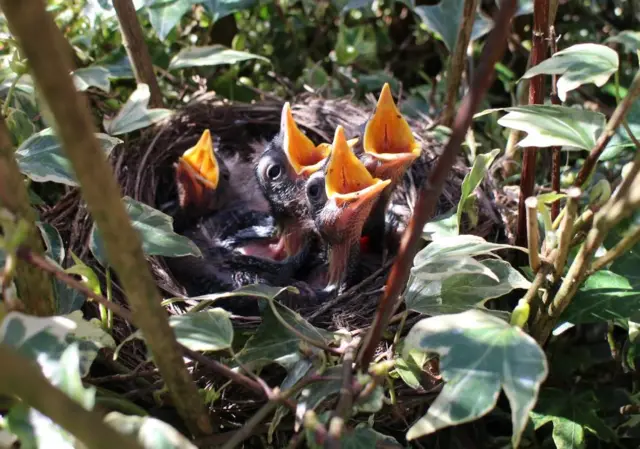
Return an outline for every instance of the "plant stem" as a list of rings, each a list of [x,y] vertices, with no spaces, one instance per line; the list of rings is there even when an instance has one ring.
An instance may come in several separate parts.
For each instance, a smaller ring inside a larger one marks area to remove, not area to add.
[[[447,90],[445,103],[445,107],[441,124],[448,127],[452,124],[458,96],[458,92],[465,64],[466,52],[470,39],[476,12],[478,0],[465,0],[464,3],[461,22],[457,34],[456,45],[450,58],[450,64],[447,73]]]
[[[600,270],[617,258],[628,251],[640,241],[640,227],[638,227],[628,234],[602,256],[594,260],[588,273],[590,275]]]
[[[12,33],[17,39],[29,63],[35,83],[55,118],[54,129],[81,185],[81,192],[91,214],[102,234],[108,258],[123,286],[129,300],[135,321],[144,334],[147,345],[166,383],[178,412],[194,436],[212,433],[212,428],[197,389],[184,363],[182,353],[167,319],[166,310],[160,305],[162,300],[143,253],[139,234],[132,226],[121,198],[121,192],[108,162],[96,138],[91,114],[86,98],[78,94],[70,76],[71,62],[62,45],[66,41],[45,9],[45,2],[41,0],[0,0],[0,4]]]
[[[536,197],[528,197],[525,203],[526,208],[528,233],[527,231],[529,258],[529,264],[533,272],[536,273],[540,267],[539,242],[539,232],[537,215],[538,201]]]
[[[2,110],[2,117],[3,119],[7,117],[10,104],[12,98],[16,87],[23,74],[22,73],[18,73],[12,82],[8,90]]]
[[[526,235],[527,227],[525,202],[528,197],[533,196],[535,184],[535,165],[538,148],[529,147],[524,149],[522,163],[517,227],[515,244],[519,246],[525,246],[527,239]],[[531,56],[531,63],[533,68],[546,59],[548,47],[547,43],[549,19],[549,5],[548,0],[534,0],[534,10],[532,40],[533,46]],[[544,104],[544,78],[541,74],[530,79],[529,100],[529,105]]]
[[[552,155],[551,178],[551,182],[552,190],[557,193],[560,193],[561,183],[560,175],[561,157],[561,146],[555,146],[551,148]],[[553,74],[552,77],[552,84],[551,103],[554,105],[561,105],[561,101],[557,94],[557,89],[558,75]],[[557,47],[555,27],[550,22],[549,33],[549,38],[552,56],[558,51]],[[558,217],[560,210],[560,200],[553,202],[551,206],[551,216],[554,221]],[[553,0],[556,10],[557,8],[557,0]],[[550,4],[550,9],[554,9],[554,6]]]
[[[37,253],[42,254],[44,249],[40,233],[35,224],[36,214],[29,201],[28,192],[17,162],[14,156],[15,151],[3,116],[0,116],[0,207],[6,209],[18,218],[26,221],[28,228],[25,239],[22,243]],[[55,312],[55,301],[51,279],[43,272],[23,261],[17,261],[15,282],[21,302],[25,305],[25,313],[41,316],[52,316]],[[9,234],[9,230],[5,229],[5,235]]]
[[[120,28],[122,32],[123,41],[127,54],[132,65],[135,77],[137,82],[147,84],[150,91],[150,98],[149,105],[153,108],[163,108],[163,99],[153,67],[152,61],[145,42],[143,31],[137,17],[136,11],[134,6],[132,0],[113,0],[113,5],[116,12]]]
[[[574,183],[574,186],[582,188],[587,179],[592,172],[599,158],[618,127],[622,122],[626,114],[640,93],[640,70],[635,76],[625,98],[617,106],[607,124],[604,130],[597,140],[595,145],[586,159],[578,174]]]
[[[361,368],[366,371],[374,355],[382,334],[395,310],[402,290],[405,288],[412,262],[418,247],[424,225],[433,214],[445,181],[455,161],[461,144],[472,121],[473,116],[493,80],[495,63],[501,59],[504,53],[511,20],[516,9],[516,0],[502,0],[495,22],[494,28],[489,35],[480,58],[480,65],[471,84],[472,88],[466,94],[460,106],[452,128],[452,134],[443,152],[425,184],[420,190],[413,215],[402,238],[400,248],[390,272],[382,298],[379,303],[371,326],[358,355],[358,361]]]
[[[580,189],[573,187],[567,192],[567,200],[563,222],[559,230],[558,251],[554,263],[555,275],[554,279],[559,279],[564,271],[570,248],[573,235],[573,229],[577,214],[578,208],[578,203],[581,193]]]
[[[51,419],[73,435],[87,447],[98,449],[143,449],[133,438],[118,432],[110,426],[103,422],[101,414],[96,411],[89,411],[51,384],[40,371],[39,366],[8,346],[0,343],[0,360],[3,367],[0,371],[0,392],[9,395],[16,395],[27,405],[34,408]]]

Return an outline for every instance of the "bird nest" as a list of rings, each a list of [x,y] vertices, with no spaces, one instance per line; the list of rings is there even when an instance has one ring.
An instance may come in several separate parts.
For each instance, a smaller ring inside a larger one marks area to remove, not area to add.
[[[231,103],[206,94],[195,99],[168,119],[147,129],[136,139],[129,140],[115,149],[109,157],[124,195],[157,208],[175,194],[173,165],[183,152],[194,145],[204,130],[209,128],[219,139],[217,149],[250,148],[248,143],[272,138],[278,132],[283,102],[273,100],[253,104]],[[302,130],[316,142],[331,142],[337,125],[342,125],[350,137],[356,135],[375,106],[373,97],[366,105],[357,105],[348,99],[325,99],[312,95],[304,95],[292,101],[294,118]],[[342,328],[353,330],[362,329],[371,323],[390,266],[388,262],[384,267],[338,298],[312,310],[300,310],[301,314],[315,325],[331,330]],[[43,218],[58,229],[71,250],[104,277],[102,268],[93,257],[89,249],[92,220],[78,190],[74,188],[52,208],[44,213]],[[478,196],[478,225],[472,228],[466,225],[468,231],[493,241],[505,239],[503,220],[495,207],[493,183],[486,179]],[[185,289],[173,275],[162,257],[148,257],[149,263],[158,286],[166,297],[186,297]],[[438,212],[442,213],[456,206],[461,193],[461,184],[468,169],[460,157],[449,176],[438,204]],[[419,120],[408,120],[433,166],[444,145],[434,138],[427,118]],[[119,353],[120,362],[131,369],[140,367],[147,358],[142,344],[128,343]],[[130,324],[117,319],[114,323],[114,337],[121,342],[132,333]],[[125,302],[124,294],[114,281],[113,297],[115,301]],[[257,322],[237,321],[240,327],[257,326]],[[176,305],[168,305],[169,313],[183,313]],[[419,318],[416,313],[407,324]],[[88,303],[87,308],[98,307]]]

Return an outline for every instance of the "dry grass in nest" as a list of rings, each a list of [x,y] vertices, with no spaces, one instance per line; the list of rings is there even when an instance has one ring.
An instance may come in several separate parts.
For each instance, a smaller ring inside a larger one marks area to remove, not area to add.
[[[148,129],[137,139],[129,141],[115,149],[110,158],[124,194],[157,208],[175,194],[172,165],[182,153],[197,141],[204,129],[208,128],[220,139],[216,146],[221,152],[249,150],[251,141],[270,139],[278,131],[282,102],[271,101],[254,104],[231,104],[204,94],[184,107],[168,120]],[[345,328],[360,333],[372,320],[390,264],[346,293],[315,310],[300,310],[301,314],[315,325],[328,329]],[[367,106],[357,106],[347,99],[328,100],[306,94],[292,102],[294,117],[302,129],[316,142],[331,141],[337,124],[344,126],[348,136],[358,135],[362,124],[368,118],[373,108],[373,101]],[[99,272],[104,271],[92,257],[88,247],[92,222],[77,190],[72,190],[55,206],[44,214],[44,219],[58,229],[69,248]],[[470,232],[491,240],[504,240],[503,220],[494,205],[492,180],[487,180],[479,197],[479,225]],[[221,403],[215,404],[216,415],[229,404],[234,403],[234,410],[223,414],[232,421],[239,422],[249,417],[261,401],[257,398],[245,402],[236,400],[247,395],[245,389],[232,387],[226,389]],[[162,257],[148,257],[149,263],[158,285],[167,297],[184,297],[186,291],[172,275]],[[438,212],[447,211],[457,204],[463,179],[468,170],[461,158],[451,172],[438,206]],[[430,134],[425,121],[409,121],[430,160],[434,162],[442,147]],[[145,360],[144,347],[138,343],[127,343],[119,353],[120,362],[131,369],[141,366]],[[117,319],[114,326],[114,336],[118,342],[129,336],[132,330],[129,324]],[[114,300],[124,302],[124,294],[115,284]],[[236,322],[240,328],[256,327],[258,323]],[[411,314],[405,329],[419,318],[419,314]],[[169,313],[180,313],[179,309],[169,306]],[[273,376],[279,377],[282,373],[275,369]],[[416,394],[411,390],[407,390],[408,398]],[[407,414],[415,405],[407,404]],[[391,415],[386,420],[395,420]]]

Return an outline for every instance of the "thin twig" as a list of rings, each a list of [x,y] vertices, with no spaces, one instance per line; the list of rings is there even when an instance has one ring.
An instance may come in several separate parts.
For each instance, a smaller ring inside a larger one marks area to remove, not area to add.
[[[421,188],[416,204],[415,211],[403,236],[398,254],[387,281],[385,291],[379,304],[371,327],[364,341],[358,356],[359,365],[366,371],[374,355],[378,344],[390,318],[397,306],[398,299],[407,282],[409,271],[419,243],[424,225],[433,214],[445,181],[455,161],[461,144],[472,121],[473,115],[493,80],[495,63],[501,59],[504,53],[511,20],[516,8],[516,0],[503,0],[495,22],[495,26],[486,41],[475,78],[471,84],[472,88],[465,96],[458,110],[458,114],[452,128],[452,135],[443,152],[439,158],[425,185]]]
[[[536,197],[529,197],[526,201],[527,225],[528,223],[527,231],[529,258],[529,264],[534,273],[537,272],[540,267],[539,240],[539,232],[537,212],[538,205],[538,201]]]
[[[640,227],[638,227],[620,240],[614,247],[609,250],[602,256],[594,260],[589,271],[587,273],[588,276],[602,269],[614,260],[631,249],[640,241]]]
[[[577,214],[578,208],[578,203],[581,193],[580,189],[576,187],[571,187],[567,193],[567,202],[565,208],[564,218],[561,226],[559,230],[558,248],[558,252],[554,262],[555,275],[555,279],[559,279],[563,272],[565,267],[571,245],[572,238],[574,234],[573,229]]]
[[[353,384],[353,366],[355,351],[360,342],[360,338],[354,338],[345,348],[343,360],[342,381],[339,396],[334,415],[329,422],[328,429],[329,434],[332,438],[329,441],[331,449],[331,445],[337,444],[336,449],[339,449],[340,445],[339,443],[343,432],[345,423],[351,415],[354,397]]]

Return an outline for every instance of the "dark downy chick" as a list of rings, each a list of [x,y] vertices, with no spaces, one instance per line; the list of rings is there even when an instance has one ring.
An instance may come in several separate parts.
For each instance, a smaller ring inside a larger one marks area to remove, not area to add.
[[[352,284],[357,274],[360,257],[360,242],[363,226],[376,202],[392,180],[375,179],[351,150],[342,127],[337,127],[330,155],[323,171],[312,175],[306,186],[307,202],[317,230],[327,247],[327,258],[329,267],[326,290],[336,290],[341,293]]]
[[[287,255],[294,255],[305,245],[313,234],[314,228],[305,199],[305,185],[311,175],[321,169],[330,150],[330,144],[324,143],[316,146],[298,127],[293,117],[290,104],[285,102],[281,116],[280,131],[267,146],[256,167],[256,177],[266,197],[279,230],[283,247]]]

